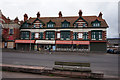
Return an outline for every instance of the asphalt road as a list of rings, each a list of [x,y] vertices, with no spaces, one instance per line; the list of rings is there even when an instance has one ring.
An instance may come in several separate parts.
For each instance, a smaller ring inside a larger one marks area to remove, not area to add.
[[[37,66],[42,66],[51,67],[51,69],[54,65],[54,61],[63,61],[78,62],[90,62],[91,64],[92,73],[93,72],[103,72],[105,76],[118,76],[118,56],[120,55],[110,54],[87,54],[89,53],[83,54],[74,54],[76,55],[71,54],[67,53],[69,54],[42,54],[32,53],[12,52],[3,52],[2,55],[2,63],[5,64],[9,64],[22,65]]]

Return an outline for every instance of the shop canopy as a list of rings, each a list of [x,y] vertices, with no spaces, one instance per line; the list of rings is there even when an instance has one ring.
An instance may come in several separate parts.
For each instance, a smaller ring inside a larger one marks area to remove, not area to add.
[[[39,44],[55,44],[55,40],[36,40],[36,42],[34,43]]]
[[[89,45],[91,43],[88,41],[58,41],[60,40],[56,41],[56,44],[72,44],[85,45]]]
[[[56,41],[56,44],[72,44],[72,41],[58,41],[60,40]]]
[[[73,41],[73,44],[77,44],[84,45],[89,45],[91,43],[88,41]]]
[[[15,43],[35,43],[35,40],[15,40]]]

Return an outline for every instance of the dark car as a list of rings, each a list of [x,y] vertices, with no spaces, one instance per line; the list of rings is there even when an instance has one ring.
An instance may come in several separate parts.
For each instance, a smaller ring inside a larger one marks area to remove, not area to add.
[[[114,50],[113,49],[109,49],[108,48],[107,53],[114,53]]]
[[[120,54],[120,51],[119,50],[115,50],[114,53],[116,54]]]

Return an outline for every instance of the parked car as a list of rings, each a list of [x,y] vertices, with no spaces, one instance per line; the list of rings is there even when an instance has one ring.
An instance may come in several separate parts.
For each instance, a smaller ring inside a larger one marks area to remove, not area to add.
[[[113,49],[109,49],[108,48],[107,53],[114,53],[114,50]]]
[[[116,54],[120,54],[120,51],[119,50],[115,50],[114,53]]]

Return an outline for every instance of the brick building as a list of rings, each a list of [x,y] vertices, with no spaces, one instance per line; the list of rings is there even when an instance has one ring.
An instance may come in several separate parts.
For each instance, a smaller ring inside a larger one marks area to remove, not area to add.
[[[58,51],[91,51],[91,52],[95,51],[99,51],[106,52],[106,47],[107,43],[106,38],[106,30],[108,27],[107,23],[106,22],[102,17],[102,13],[100,12],[98,16],[84,16],[83,17],[82,12],[81,10],[78,12],[79,16],[71,16],[65,17],[63,16],[61,10],[58,15],[58,17],[41,17],[39,12],[37,13],[37,17],[32,18],[31,16],[29,19],[27,14],[24,15],[24,23],[21,25],[20,30],[20,40],[15,40],[16,45],[17,49],[28,50],[50,50],[50,49]]]
[[[2,32],[2,48],[14,48],[15,46],[15,42],[14,44],[15,39],[18,39],[19,37],[19,32],[20,34],[19,30],[20,26],[20,22],[18,18],[17,17],[13,20],[10,20],[9,17],[7,19],[2,13],[1,11],[1,16],[0,20],[1,18]]]

